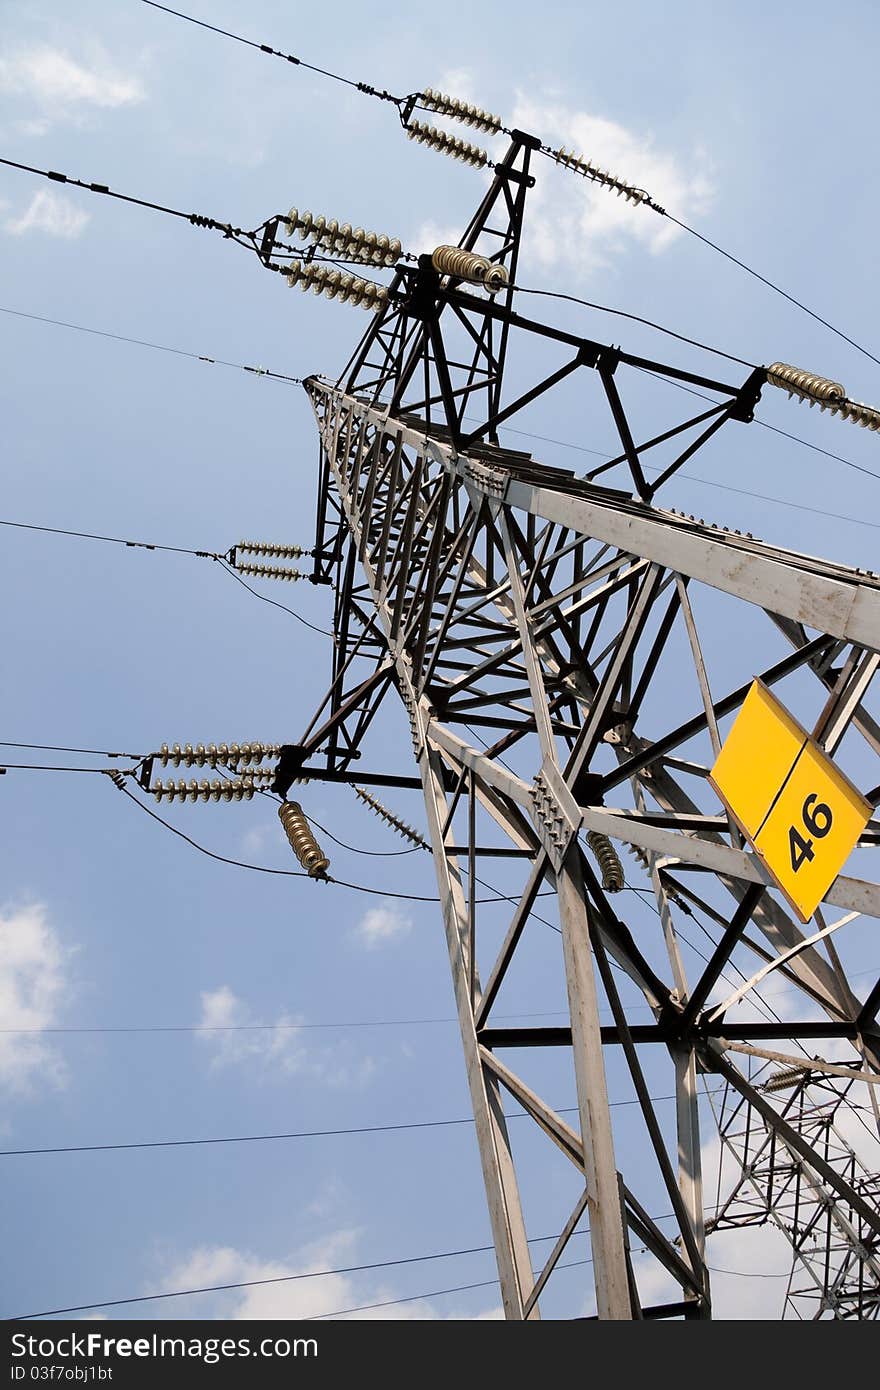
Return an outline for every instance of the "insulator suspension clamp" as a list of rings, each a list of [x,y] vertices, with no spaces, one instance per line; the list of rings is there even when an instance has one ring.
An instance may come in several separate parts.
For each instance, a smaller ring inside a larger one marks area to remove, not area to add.
[[[407,137],[421,144],[426,144],[451,157],[478,168],[485,167],[489,161],[488,153],[481,148],[420,121],[411,121],[407,128]]]
[[[299,862],[311,877],[325,877],[330,862],[319,846],[299,802],[285,802],[279,808],[279,817],[289,842]]]
[[[600,168],[588,160],[570,151],[561,148],[545,150],[559,166],[571,169],[592,181],[616,191],[617,196],[623,196],[628,201],[634,204],[647,204],[656,207],[646,191],[636,187]]]
[[[322,214],[314,215],[308,210],[301,212],[292,206],[285,220],[289,235],[297,235],[303,240],[311,240],[315,247],[343,259],[361,261],[367,264],[389,267],[394,266],[402,253],[402,244],[400,239],[344,223],[340,224],[336,219],[326,219]]]
[[[880,410],[849,399],[842,384],[787,364],[776,362],[767,369],[767,383],[786,391],[788,395],[808,402],[811,407],[817,403],[822,411],[827,409],[833,414],[872,431],[880,430]]]
[[[388,291],[386,286],[370,281],[361,279],[339,269],[315,263],[295,260],[288,266],[287,281],[292,288],[296,285],[304,292],[311,288],[315,294],[361,306],[369,310],[379,310],[387,303]]]
[[[439,114],[457,120],[466,125],[492,135],[497,134],[502,128],[501,119],[497,116],[460,99],[427,88],[420,94],[422,105]]]
[[[431,257],[431,262],[435,270],[442,274],[483,286],[490,294],[494,294],[509,284],[507,268],[477,253],[453,246],[442,245],[434,250]]]

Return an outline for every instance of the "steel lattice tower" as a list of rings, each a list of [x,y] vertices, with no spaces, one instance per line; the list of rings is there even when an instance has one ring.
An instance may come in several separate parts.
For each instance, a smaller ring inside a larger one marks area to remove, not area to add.
[[[488,298],[423,260],[397,269],[386,299],[338,383],[307,381],[322,446],[314,578],[337,588],[331,688],[309,731],[282,751],[276,788],[285,794],[295,779],[357,780],[354,762],[385,694],[396,689],[408,716],[418,777],[384,779],[423,792],[506,1316],[531,1319],[576,1226],[588,1220],[598,1317],[710,1317],[698,1086],[702,1075],[735,1099],[738,1126],[725,1132],[741,1159],[753,1217],[779,1219],[775,1180],[809,1194],[814,1211],[839,1213],[828,1232],[835,1259],[811,1262],[822,1316],[876,1316],[880,1227],[877,1181],[828,1145],[826,1125],[812,1120],[814,1087],[832,1085],[838,1114],[857,1090],[876,1111],[874,1085],[853,1078],[878,1074],[880,983],[859,999],[829,936],[821,947],[792,919],[705,780],[720,743],[719,722],[741,705],[752,674],[819,705],[813,736],[832,754],[847,734],[873,757],[880,752],[880,729],[864,703],[880,658],[880,579],[672,513],[653,502],[658,487],[730,420],[748,424],[767,376],[762,368],[735,384],[680,370],[524,317],[513,308],[514,288]],[[617,465],[629,466],[633,492],[610,489],[499,445],[498,426],[575,374],[591,409],[605,409],[620,437]],[[503,1095],[511,1095],[569,1164],[569,1217],[539,1276],[533,1270]],[[552,911],[558,924],[569,1017],[564,1027],[504,1027],[495,1007],[537,921]],[[460,244],[504,266],[513,285],[536,140],[517,132]],[[711,405],[640,442],[624,406],[625,378],[634,370],[711,394]],[[754,1019],[747,1000],[719,1012],[730,967],[745,977],[787,952],[777,969],[804,1006],[794,1020]],[[798,1073],[799,1104],[765,1084],[768,1051],[781,1039],[844,1051],[836,1090],[817,1061]],[[579,1123],[570,1125],[523,1075],[546,1048],[566,1056],[576,1085]],[[617,1142],[605,1081],[610,1059],[625,1066],[644,1129],[638,1164]],[[739,648],[762,653],[760,669],[731,687],[724,631],[699,621],[704,588],[727,596]],[[631,865],[656,901],[656,931],[637,930],[618,907],[615,844],[633,849]],[[476,882],[484,856],[503,864],[511,905],[503,931],[485,924]],[[880,885],[842,874],[825,901],[848,912],[880,916]],[[681,1292],[646,1307],[634,1271],[631,1238]],[[516,341],[552,364],[515,393],[504,390],[509,350]],[[694,912],[711,921],[717,938],[703,963],[682,948],[681,921]],[[663,1066],[675,1093],[674,1126],[652,1100],[647,1077]],[[661,1227],[640,1189],[645,1164],[673,1214],[672,1230]],[[797,1221],[781,1220],[803,1272],[803,1228],[821,1229],[801,1204]],[[714,1227],[731,1224],[742,1209],[743,1184]],[[752,1051],[766,1069],[751,1081],[738,1061]],[[668,719],[670,679],[681,692],[680,715]],[[651,485],[643,467],[647,452],[664,465]],[[760,1173],[744,1154],[758,1140]],[[860,843],[878,843],[871,823]]]

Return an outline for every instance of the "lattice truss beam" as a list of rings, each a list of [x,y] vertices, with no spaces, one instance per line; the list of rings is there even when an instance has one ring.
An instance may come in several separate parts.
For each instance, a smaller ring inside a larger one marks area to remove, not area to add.
[[[283,751],[277,788],[314,776],[421,787],[441,904],[506,1316],[533,1319],[548,1283],[561,1279],[574,1233],[590,1228],[584,1311],[604,1318],[710,1316],[698,1084],[725,1085],[818,1207],[837,1206],[854,1234],[824,1274],[822,1315],[871,1316],[877,1300],[878,1187],[836,1160],[814,1125],[793,1121],[785,1097],[749,1080],[738,1056],[744,1049],[765,1059],[777,1040],[835,1051],[837,1074],[877,1109],[880,983],[859,999],[845,966],[863,938],[865,917],[880,916],[880,885],[861,874],[880,827],[870,822],[848,871],[828,890],[826,906],[845,911],[839,931],[815,941],[794,920],[706,782],[728,717],[738,709],[754,674],[773,687],[865,788],[875,782],[880,729],[866,702],[880,654],[880,579],[680,517],[653,504],[641,460],[647,451],[667,448],[661,481],[729,419],[749,420],[764,378],[760,370],[734,388],[520,319],[507,302],[478,298],[426,267],[399,270],[387,308],[376,317],[340,384],[309,380],[321,451],[315,575],[337,585],[332,687],[305,737]],[[617,428],[635,496],[548,467],[498,445],[498,425],[576,371],[587,372]],[[636,442],[614,378],[620,365],[700,385],[722,396],[720,407]],[[515,275],[530,146],[517,136],[462,244],[493,255]],[[502,1106],[514,1099],[547,1145],[546,1170],[563,1234],[539,1270],[533,1269],[522,1174]],[[406,710],[418,777],[354,771],[382,698],[394,687]],[[566,1008],[565,1026],[512,1028],[502,1017],[506,990],[553,975]],[[520,329],[566,359],[504,400],[501,389],[510,330]],[[782,1021],[760,1001],[753,976],[770,964],[796,1001]],[[626,849],[627,880],[651,898],[616,897],[612,844]],[[567,1088],[577,1100],[574,1124],[544,1097]],[[484,904],[478,886],[488,860],[500,891]],[[626,1089],[628,1107],[612,1115],[608,1085]],[[586,837],[611,871],[601,874]],[[804,1264],[795,1222],[794,1259]],[[764,1216],[777,1210],[765,1191]]]

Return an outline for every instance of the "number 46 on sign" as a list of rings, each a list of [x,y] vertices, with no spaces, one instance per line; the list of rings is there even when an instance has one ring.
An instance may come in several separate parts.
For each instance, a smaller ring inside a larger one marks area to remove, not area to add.
[[[873,809],[824,751],[758,679],[752,685],[708,778],[802,922],[806,923],[826,895],[857,842]]]

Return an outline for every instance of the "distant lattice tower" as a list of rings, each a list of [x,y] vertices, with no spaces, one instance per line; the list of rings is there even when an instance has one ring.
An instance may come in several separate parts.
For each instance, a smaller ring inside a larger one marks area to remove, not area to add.
[[[832,1199],[822,1178],[808,1160],[751,1109],[743,1097],[727,1092],[721,1105],[719,1129],[724,1149],[732,1158],[738,1174],[729,1195],[709,1227],[712,1231],[770,1224],[782,1232],[790,1245],[792,1263],[782,1316],[795,1319],[877,1320],[880,1315],[880,1240],[853,1204],[841,1196]],[[779,1110],[800,1138],[841,1176],[858,1197],[875,1209],[880,1201],[880,1175],[869,1170],[839,1126],[856,1118],[863,1128],[861,1138],[876,1144],[876,1122],[872,1109],[849,1104],[846,1092],[853,1084],[813,1074],[805,1063],[805,1069],[778,1071],[763,1083],[764,1095],[776,1093]]]

